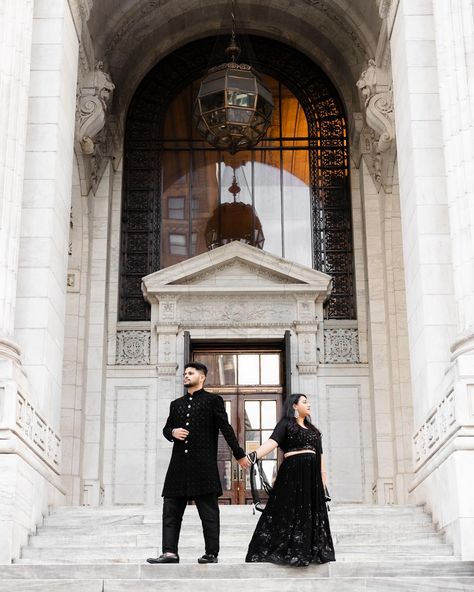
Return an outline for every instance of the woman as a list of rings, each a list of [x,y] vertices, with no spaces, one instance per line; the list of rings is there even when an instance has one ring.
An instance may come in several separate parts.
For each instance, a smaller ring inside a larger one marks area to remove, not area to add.
[[[256,452],[247,455],[251,463],[265,456],[279,446],[283,450],[285,459],[280,468],[272,491],[252,537],[245,562],[268,562],[298,566],[335,561],[335,557],[325,500],[324,488],[326,481],[326,474],[322,457],[321,435],[318,429],[310,421],[310,405],[305,394],[293,394],[288,397],[285,414],[275,428],[269,440],[260,446]]]

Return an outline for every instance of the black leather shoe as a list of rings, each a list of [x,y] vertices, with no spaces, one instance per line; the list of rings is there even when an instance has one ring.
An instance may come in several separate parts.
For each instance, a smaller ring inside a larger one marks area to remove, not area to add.
[[[163,554],[156,558],[147,558],[147,562],[151,564],[166,564],[179,563],[179,557],[180,556],[176,555]]]
[[[218,558],[216,555],[212,554],[205,554],[201,557],[197,559],[199,564],[218,563]]]

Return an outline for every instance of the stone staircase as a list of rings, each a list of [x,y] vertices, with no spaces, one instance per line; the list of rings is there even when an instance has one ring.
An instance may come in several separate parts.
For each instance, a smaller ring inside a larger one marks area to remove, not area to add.
[[[188,507],[184,517],[180,548],[181,563],[177,565],[147,565],[145,558],[159,555],[161,535],[161,507],[67,507],[55,509],[39,528],[17,562],[11,565],[0,566],[0,592],[7,592],[185,592],[234,592],[272,592],[279,590],[286,592],[390,592],[394,591],[415,592],[461,592],[474,591],[474,562],[461,561],[453,555],[452,549],[435,530],[428,515],[416,507],[333,504],[330,517],[337,558],[335,563],[298,568],[275,566],[271,564],[245,564],[243,559],[258,516],[253,514],[250,506],[221,506],[221,551],[218,565],[197,565],[196,560],[203,552],[203,541],[199,519],[195,507]]]

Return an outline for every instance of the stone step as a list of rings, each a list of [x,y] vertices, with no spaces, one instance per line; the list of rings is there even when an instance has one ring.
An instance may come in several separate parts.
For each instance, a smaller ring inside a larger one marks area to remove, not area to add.
[[[48,532],[41,535],[32,537],[29,544],[29,548],[59,547],[63,548],[74,547],[111,547],[116,546],[127,547],[136,546],[141,547],[161,545],[161,533],[119,534],[52,534]],[[408,533],[404,532],[377,532],[373,533],[357,532],[340,532],[332,530],[333,542],[348,545],[360,545],[384,542],[392,544],[417,544],[430,545],[443,544],[442,536],[433,532]],[[234,543],[247,544],[252,536],[253,530],[244,528],[237,530],[231,530],[221,529],[221,543],[224,547],[230,540]],[[181,541],[200,543],[202,539],[202,533],[199,531],[183,529],[181,535]]]
[[[64,562],[64,563],[109,561],[126,562],[144,560],[148,557],[156,557],[159,552],[160,546],[141,547],[136,546],[126,547],[87,548],[75,547],[63,548],[59,547],[46,547],[40,548],[28,547],[23,549],[20,561],[27,559],[53,563]],[[372,557],[429,556],[443,557],[452,555],[452,548],[448,545],[429,545],[409,544],[403,545],[371,544],[373,545],[356,546],[336,545],[336,556],[340,556],[365,559]],[[239,558],[242,562],[247,549],[247,544],[237,544],[230,542],[221,546],[222,556]],[[182,557],[196,557],[204,551],[203,539],[200,543],[189,544],[186,540],[180,546],[180,553]]]
[[[68,517],[66,523],[64,517],[54,515],[45,519],[42,526],[47,527],[73,528],[80,526],[87,526],[92,528],[105,527],[116,524],[129,525],[144,524],[161,526],[161,514],[154,519],[140,515],[123,517],[117,516],[100,516],[84,518],[79,516]],[[376,517],[364,516],[342,517],[330,513],[329,517],[331,524],[335,526],[347,524],[361,527],[366,526],[383,527],[389,525],[398,526],[405,525],[408,529],[414,525],[431,524],[431,518],[425,514],[415,514],[402,520],[400,517],[394,516],[386,517],[380,516]],[[200,524],[199,516],[191,511],[185,512],[183,524]],[[255,523],[260,514],[255,515],[242,513],[235,517],[241,523]],[[234,516],[226,512],[221,512],[221,520],[223,524],[232,522]]]
[[[82,519],[91,518],[91,519],[116,517],[121,518],[133,517],[138,515],[148,519],[160,518],[162,509],[161,505],[147,507],[141,506],[124,507],[118,506],[84,507],[62,507],[54,509],[48,519],[58,516],[63,520],[65,515],[69,520],[78,517]],[[405,517],[409,518],[415,515],[422,516],[427,516],[419,506],[390,506],[368,505],[354,505],[348,506],[332,504],[329,508],[332,516],[363,516],[373,519],[379,516],[385,519],[392,517],[401,518]],[[228,515],[241,515],[245,512],[252,513],[252,506],[238,505],[228,506],[224,505],[219,507]],[[196,511],[195,506],[189,506],[187,511]]]
[[[421,586],[418,578],[403,577],[393,578],[376,577],[372,578],[351,577],[343,578],[321,578],[313,577],[299,578],[290,577],[286,578],[276,578],[222,579],[210,588],[209,579],[170,579],[148,580],[125,579],[119,580],[108,579],[86,580],[8,580],[0,580],[0,589],[10,592],[44,592],[46,585],[48,592],[128,592],[178,592],[189,592],[190,587],[195,592],[216,592],[224,588],[228,592],[273,592],[279,587],[288,592],[380,592],[385,591],[398,592],[466,592],[474,590],[474,577],[469,577],[452,579],[431,577],[424,579]]]
[[[297,578],[310,576],[343,577],[396,577],[401,575],[400,561],[383,559],[379,561],[369,560],[364,563],[338,560],[324,565],[311,565],[303,569],[264,563],[246,564],[242,562],[232,562],[220,559],[218,564],[210,566],[197,565],[195,558],[187,563],[183,562],[178,565],[150,565],[144,562],[107,564],[103,563],[46,565],[34,563],[24,564],[0,565],[0,579],[146,579],[197,578],[214,579],[235,577],[240,578],[293,577]],[[462,561],[449,557],[433,559],[429,557],[417,558],[403,564],[403,575],[411,577],[433,577],[467,576],[474,577],[474,562]]]

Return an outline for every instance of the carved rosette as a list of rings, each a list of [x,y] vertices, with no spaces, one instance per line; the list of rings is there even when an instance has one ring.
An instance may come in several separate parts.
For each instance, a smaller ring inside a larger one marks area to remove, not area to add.
[[[144,330],[125,330],[117,332],[116,343],[116,365],[148,365],[150,362],[150,331]]]
[[[336,329],[324,329],[324,363],[329,364],[335,363],[339,364],[344,363],[360,363],[359,357],[358,334],[357,329],[350,329],[346,328]]]
[[[395,133],[395,125],[393,105],[393,95],[391,89],[387,85],[377,84],[378,70],[374,59],[368,61],[368,67],[364,70],[356,84],[360,91],[363,100],[364,108],[365,124],[360,134],[360,151],[364,157],[377,186],[382,185],[387,193],[391,192],[396,154]]]

